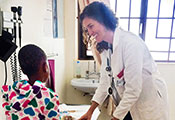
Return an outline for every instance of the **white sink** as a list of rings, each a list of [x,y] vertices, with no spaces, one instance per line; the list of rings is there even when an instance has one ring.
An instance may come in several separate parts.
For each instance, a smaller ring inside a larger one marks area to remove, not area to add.
[[[71,80],[71,85],[78,90],[79,90],[83,92],[91,94],[91,95],[95,93],[95,91],[97,88],[99,84],[99,80],[97,79],[89,78],[91,79],[79,78],[75,78]]]

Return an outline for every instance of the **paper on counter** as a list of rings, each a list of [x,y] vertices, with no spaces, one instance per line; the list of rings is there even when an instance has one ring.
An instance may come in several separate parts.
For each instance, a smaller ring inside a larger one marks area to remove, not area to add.
[[[79,119],[79,118],[87,112],[90,106],[91,105],[71,105],[61,104],[59,107],[60,112],[62,112],[66,114],[67,115],[69,115],[73,117],[74,119],[75,120]],[[97,119],[99,114],[100,114],[100,110],[99,112],[98,107],[94,112],[91,119],[94,120],[96,120]]]

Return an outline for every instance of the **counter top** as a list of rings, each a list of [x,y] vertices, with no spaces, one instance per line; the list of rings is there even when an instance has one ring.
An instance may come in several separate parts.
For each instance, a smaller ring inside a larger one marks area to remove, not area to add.
[[[78,120],[82,115],[86,113],[90,106],[91,105],[72,105],[60,104],[59,108],[61,113],[61,116],[66,116],[66,115],[74,117],[73,118],[73,120]],[[98,117],[100,113],[100,110],[99,112],[98,107],[94,112],[91,119],[94,120],[96,120]]]

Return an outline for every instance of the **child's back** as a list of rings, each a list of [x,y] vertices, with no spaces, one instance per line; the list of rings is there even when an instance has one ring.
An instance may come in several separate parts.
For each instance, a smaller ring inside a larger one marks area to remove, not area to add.
[[[17,81],[11,86],[6,85],[2,87],[3,97],[3,102],[2,106],[4,107],[6,112],[5,113],[8,119],[17,120],[39,120],[37,119],[44,120],[53,120],[60,119],[59,116],[59,110],[58,108],[59,104],[59,100],[57,95],[52,90],[45,87],[43,83],[47,81],[49,78],[50,73],[48,65],[46,56],[43,50],[40,48],[34,45],[25,45],[19,52],[18,57],[21,68],[24,74],[28,75],[29,81],[25,80]]]

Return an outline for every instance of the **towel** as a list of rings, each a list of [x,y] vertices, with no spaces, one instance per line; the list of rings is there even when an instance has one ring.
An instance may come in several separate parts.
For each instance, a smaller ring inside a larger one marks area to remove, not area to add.
[[[48,62],[49,62],[50,74],[50,78],[48,82],[47,83],[47,87],[51,89],[55,92],[55,60],[53,59],[49,59]]]

